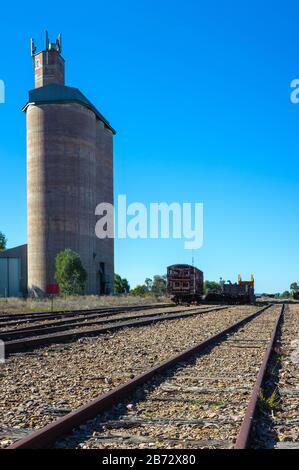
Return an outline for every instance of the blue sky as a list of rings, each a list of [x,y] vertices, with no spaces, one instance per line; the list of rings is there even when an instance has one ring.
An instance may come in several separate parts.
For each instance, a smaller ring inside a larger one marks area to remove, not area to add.
[[[0,154],[1,166],[0,195],[1,201],[0,228],[8,237],[10,246],[26,243],[25,118],[21,110],[27,99],[27,91],[33,87],[33,73],[29,49],[29,38],[33,36],[41,49],[43,42],[43,31],[47,28],[53,40],[61,30],[63,34],[63,55],[66,60],[66,80],[68,85],[79,87],[117,129],[115,141],[115,194],[126,194],[129,202],[204,202],[204,247],[194,253],[195,264],[204,271],[206,279],[236,279],[239,272],[246,278],[255,273],[257,291],[281,291],[287,289],[292,281],[299,280],[298,245],[299,226],[298,211],[299,187],[298,139],[299,106],[290,102],[290,81],[299,77],[299,39],[298,28],[299,6],[297,2],[239,1],[116,0],[112,2],[86,0],[82,5],[62,1],[58,3],[16,2],[1,7],[1,42],[0,78],[6,83],[6,104],[0,104]],[[134,285],[157,273],[164,273],[167,265],[178,262],[191,262],[192,252],[184,249],[182,240],[118,240],[116,244],[116,270]]]

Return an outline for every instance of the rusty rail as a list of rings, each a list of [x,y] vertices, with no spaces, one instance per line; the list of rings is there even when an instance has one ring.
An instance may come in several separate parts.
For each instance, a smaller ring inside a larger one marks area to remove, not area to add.
[[[93,327],[86,329],[82,329],[59,332],[45,335],[26,337],[5,342],[5,353],[13,353],[44,345],[60,342],[62,342],[78,338],[102,334],[125,328],[145,326],[162,321],[178,319],[218,310],[226,309],[228,307],[214,307],[216,308],[206,310],[198,309],[196,311],[188,312],[180,312],[169,314],[165,313],[146,315],[143,319],[142,317],[134,320],[121,321],[115,320],[115,323],[110,322],[110,325],[97,327]],[[0,339],[2,339],[1,333],[0,335]]]
[[[113,322],[119,322],[125,320],[144,319],[164,315],[167,319],[167,315],[184,313],[203,313],[213,311],[213,309],[220,310],[228,307],[222,307],[200,308],[198,307],[187,310],[173,310],[165,312],[166,311],[151,313],[141,313],[133,315],[129,317],[110,318],[111,316],[115,316],[115,313],[107,313],[107,315],[101,315],[93,314],[90,316],[86,316],[71,318],[68,320],[59,320],[52,322],[31,326],[31,325],[19,328],[15,328],[8,330],[0,331],[0,339],[9,341],[13,339],[21,339],[21,337],[26,337],[37,336],[40,334],[52,333],[69,329],[95,325],[105,324]],[[103,319],[102,316],[107,317]]]
[[[280,323],[285,309],[285,305],[283,305],[274,326],[273,332],[264,356],[262,364],[260,369],[248,404],[247,409],[240,428],[234,448],[237,449],[246,449],[249,444],[253,421],[257,406],[259,393],[266,371],[273,347]]]
[[[142,310],[147,310],[157,308],[165,308],[170,307],[175,305],[172,303],[165,303],[161,304],[156,304],[136,305],[128,306],[128,305],[112,307],[100,307],[92,309],[68,310],[57,310],[52,312],[48,310],[46,311],[35,312],[13,313],[0,313],[0,324],[7,324],[7,320],[10,323],[17,323],[23,320],[26,321],[35,321],[47,319],[51,319],[68,317],[70,318],[74,316],[81,315],[114,313],[118,313],[131,311]]]
[[[170,368],[179,362],[185,360],[194,354],[202,351],[206,348],[217,342],[263,313],[267,309],[272,305],[268,305],[247,316],[204,341],[178,354],[145,372],[139,375],[130,381],[117,387],[75,410],[63,417],[53,422],[12,444],[8,449],[30,449],[47,448],[51,446],[55,441],[69,433],[73,428],[94,417],[101,412],[105,411],[120,400],[125,397],[137,387],[143,384],[149,380],[154,376],[161,373]]]

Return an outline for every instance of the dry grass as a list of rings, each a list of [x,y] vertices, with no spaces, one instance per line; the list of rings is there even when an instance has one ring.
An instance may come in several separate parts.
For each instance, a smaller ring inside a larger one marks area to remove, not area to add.
[[[106,307],[136,305],[154,304],[158,302],[167,302],[170,300],[166,298],[157,298],[153,296],[139,297],[124,296],[118,295],[120,296],[80,296],[56,297],[53,302],[54,310],[69,310],[92,309],[99,307]],[[0,312],[20,313],[24,312],[45,311],[51,311],[51,299],[47,298],[43,299],[38,299],[8,298],[6,299],[0,298]]]

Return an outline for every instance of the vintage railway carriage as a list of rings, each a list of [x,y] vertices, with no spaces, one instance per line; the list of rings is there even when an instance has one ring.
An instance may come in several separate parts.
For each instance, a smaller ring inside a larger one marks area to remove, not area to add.
[[[177,304],[182,303],[187,303],[198,302],[202,299],[203,293],[203,272],[196,268],[190,265],[184,264],[178,264],[167,267],[167,292]]]

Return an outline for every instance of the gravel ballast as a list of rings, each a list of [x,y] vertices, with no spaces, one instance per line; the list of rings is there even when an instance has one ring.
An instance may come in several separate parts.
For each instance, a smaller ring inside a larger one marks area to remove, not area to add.
[[[16,354],[8,358],[5,364],[0,364],[1,396],[0,415],[1,429],[0,427],[1,446],[5,447],[23,435],[50,422],[94,398],[168,358],[214,334],[256,310],[258,307],[246,306],[236,306],[225,310],[199,314],[190,318],[167,321],[143,327],[126,329],[113,333],[90,338],[83,338],[68,344],[56,344],[30,352]]]

